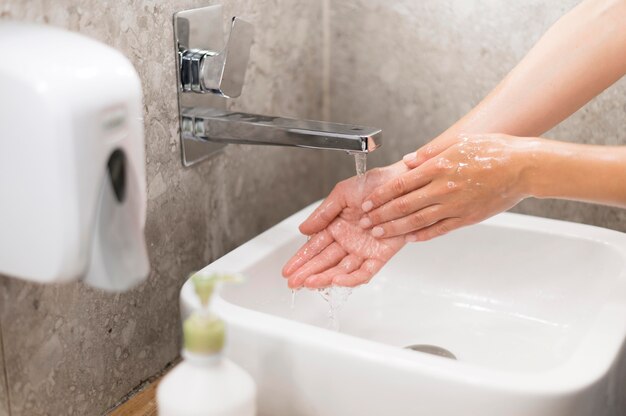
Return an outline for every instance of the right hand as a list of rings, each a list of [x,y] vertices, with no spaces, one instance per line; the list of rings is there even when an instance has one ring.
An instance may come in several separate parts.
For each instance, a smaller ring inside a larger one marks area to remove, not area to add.
[[[429,160],[437,156],[447,149],[455,144],[460,143],[466,135],[462,134],[457,135],[444,133],[434,139],[413,152],[407,154],[403,157],[403,161],[409,169],[413,169],[419,166]]]
[[[545,141],[537,138],[524,138],[494,134],[468,136],[419,166],[379,187],[365,198],[363,210],[367,212],[360,224],[365,228],[371,228],[373,236],[379,238],[406,235],[407,241],[425,241],[464,226],[474,224],[510,208],[529,195],[529,180],[536,162],[536,155],[541,153]]]

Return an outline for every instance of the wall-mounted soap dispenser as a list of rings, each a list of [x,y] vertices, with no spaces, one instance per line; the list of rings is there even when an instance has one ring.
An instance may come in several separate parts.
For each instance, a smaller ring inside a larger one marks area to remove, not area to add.
[[[0,24],[0,274],[45,283],[83,279],[91,285],[108,290],[125,290],[147,277],[149,266],[144,236],[146,196],[141,84],[138,75],[129,61],[115,49],[78,34],[45,26],[8,22]]]

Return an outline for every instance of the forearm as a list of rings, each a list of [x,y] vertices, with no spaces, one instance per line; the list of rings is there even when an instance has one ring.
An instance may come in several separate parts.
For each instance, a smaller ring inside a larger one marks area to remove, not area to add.
[[[539,198],[551,198],[575,200],[622,207],[626,207],[626,146],[599,146],[569,143],[540,139],[538,147],[525,157],[526,172],[521,181],[522,193]]]
[[[566,118],[602,91],[622,77],[626,71],[626,0],[585,0],[552,26],[524,58],[493,91],[468,114],[441,135],[455,138],[460,134],[485,133],[501,133],[519,136],[539,136]]]

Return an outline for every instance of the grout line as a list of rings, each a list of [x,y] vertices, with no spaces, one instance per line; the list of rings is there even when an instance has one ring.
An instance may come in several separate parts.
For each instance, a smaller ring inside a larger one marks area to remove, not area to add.
[[[331,55],[330,51],[331,45],[330,0],[321,0],[322,17],[321,21],[322,27],[322,105],[321,114],[323,120],[330,121],[331,115],[331,84],[330,79],[331,67],[330,63]],[[332,159],[331,155],[326,154],[330,152],[323,152],[322,157],[322,163],[325,168],[321,183],[321,190],[320,195],[325,197],[325,193],[332,183],[332,176],[330,166]]]
[[[1,315],[0,317],[0,358],[2,361],[3,367],[3,374],[0,374],[4,379],[4,386],[6,394],[7,404],[8,415],[11,416],[11,403],[9,387],[8,380],[8,374],[7,370],[5,354],[4,353],[5,351],[2,333]]]
[[[330,57],[331,37],[330,30],[331,32],[330,23],[330,0],[321,0],[322,4],[322,32],[323,36],[322,53],[323,68],[322,71],[322,116],[325,121],[330,121],[331,102],[330,81]]]
[[[104,415],[111,416],[118,413],[115,412],[124,409],[124,404],[130,402],[135,397],[139,395],[147,389],[153,384],[160,381],[166,374],[182,361],[182,357],[178,356],[176,358],[166,364],[164,368],[160,370],[155,374],[139,382],[139,384],[133,388],[125,395],[109,408],[105,411]]]

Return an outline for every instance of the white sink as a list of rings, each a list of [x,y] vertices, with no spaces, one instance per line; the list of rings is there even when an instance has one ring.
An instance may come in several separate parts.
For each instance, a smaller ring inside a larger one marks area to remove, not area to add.
[[[432,241],[408,245],[367,285],[355,289],[340,313],[341,332],[329,330],[328,305],[317,292],[299,291],[292,310],[292,295],[280,273],[281,267],[305,240],[296,228],[315,206],[310,206],[206,267],[205,271],[240,272],[249,278],[244,285],[224,287],[214,301],[214,308],[229,324],[228,356],[251,373],[258,384],[260,414],[270,416],[324,415],[533,416],[621,416],[626,414],[626,361],[622,349],[626,333],[626,235],[600,228],[508,213]],[[416,343],[442,347],[457,356],[457,361],[402,348]],[[181,290],[181,308],[184,315],[198,305],[189,281]]]

